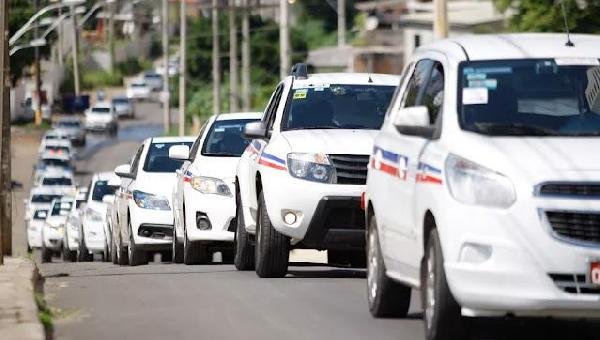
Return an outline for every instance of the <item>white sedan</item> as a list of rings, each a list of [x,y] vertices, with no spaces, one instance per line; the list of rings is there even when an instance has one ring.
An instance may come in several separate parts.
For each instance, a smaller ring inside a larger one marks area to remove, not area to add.
[[[62,248],[65,224],[73,205],[75,204],[74,199],[66,197],[53,200],[50,211],[46,218],[45,223],[42,228],[42,262],[51,262],[53,255],[58,255]]]
[[[210,119],[190,150],[187,146],[172,146],[169,154],[171,158],[184,161],[181,169],[177,171],[177,179],[173,194],[174,227],[173,248],[173,262],[183,262],[193,264],[210,261],[210,250],[221,250],[223,261],[233,260],[232,251],[235,227],[236,204],[235,195],[235,173],[239,158],[249,143],[241,134],[246,123],[259,122],[262,113],[237,113],[214,116]],[[207,248],[210,243],[211,249]]]
[[[87,110],[85,114],[85,129],[95,131],[107,131],[114,134],[118,131],[118,118],[115,110],[111,103],[98,103],[92,107]]]
[[[151,89],[143,80],[139,80],[130,84],[126,91],[126,95],[129,99],[136,100],[150,100]]]

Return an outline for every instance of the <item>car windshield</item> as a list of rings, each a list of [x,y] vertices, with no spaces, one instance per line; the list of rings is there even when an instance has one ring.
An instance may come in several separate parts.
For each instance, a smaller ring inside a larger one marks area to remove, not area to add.
[[[41,162],[43,166],[57,167],[65,168],[69,168],[70,166],[69,162],[68,161],[63,159],[50,158],[46,158],[41,160]]]
[[[63,202],[58,202],[53,205],[51,215],[54,216],[64,216],[68,215],[72,207],[72,202],[68,201],[69,202],[61,201]]]
[[[40,220],[44,220],[47,216],[47,210],[36,210],[33,216],[33,219]]]
[[[110,108],[108,107],[93,107],[91,110],[92,113],[99,113],[103,114],[110,113]]]
[[[57,199],[61,197],[60,195],[42,194],[36,194],[32,196],[31,201],[33,203],[50,203],[53,201],[51,200]]]
[[[246,123],[254,122],[259,120],[245,119],[239,119],[237,120],[231,120],[215,121],[209,131],[202,148],[202,155],[209,156],[239,157],[250,142],[249,140],[244,138],[242,134],[243,128]]]
[[[488,135],[505,136],[600,136],[600,61],[596,59],[526,59],[522,60],[483,61],[463,62],[460,67],[458,102],[459,121],[462,129]]]
[[[146,74],[145,77],[147,79],[160,79],[162,78],[161,75],[157,74]]]
[[[169,148],[175,145],[186,145],[190,147],[192,143],[190,142],[171,142],[169,143],[151,143],[148,151],[144,165],[143,170],[147,172],[156,172],[171,173],[180,168],[184,161],[172,159],[168,157]]]
[[[125,104],[129,104],[129,100],[125,98],[116,98],[112,100],[113,104],[117,104],[121,105]]]
[[[301,88],[292,90],[292,98],[282,123],[282,130],[311,129],[380,129],[388,106],[396,86],[366,85],[332,85]]]
[[[82,124],[78,121],[59,121],[57,124],[58,127],[75,128],[79,128],[81,125]]]
[[[103,197],[106,195],[114,195],[115,191],[117,190],[119,186],[111,185],[108,184],[108,181],[104,180],[98,180],[100,181],[96,181],[92,192],[92,200],[95,201],[102,201]]]
[[[131,86],[135,88],[141,88],[146,86],[146,84],[144,83],[133,83]]]
[[[61,186],[65,186],[72,185],[72,179],[67,177],[47,177],[43,179],[42,184],[51,186],[54,185]]]

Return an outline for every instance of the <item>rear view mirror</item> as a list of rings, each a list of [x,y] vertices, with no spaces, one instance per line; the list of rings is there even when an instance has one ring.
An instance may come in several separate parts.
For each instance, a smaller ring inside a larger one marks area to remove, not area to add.
[[[416,106],[414,107],[409,107],[400,109],[394,122],[394,125],[399,133],[412,136],[418,136],[426,138],[432,138],[435,130],[435,128],[430,124],[428,108],[425,106]]]
[[[169,148],[169,158],[179,160],[188,160],[190,155],[189,154],[189,146],[185,145],[174,145]]]
[[[115,174],[120,177],[127,178],[134,178],[133,174],[131,174],[131,168],[129,164],[123,164],[118,166],[117,166],[114,171]]]
[[[266,129],[263,127],[261,122],[252,122],[245,125],[243,134],[245,139],[262,139],[266,137]]]

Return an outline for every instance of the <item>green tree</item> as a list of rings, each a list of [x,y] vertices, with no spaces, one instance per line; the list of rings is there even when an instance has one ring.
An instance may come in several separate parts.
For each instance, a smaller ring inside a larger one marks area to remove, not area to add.
[[[510,9],[515,13],[511,18],[509,22],[509,30],[514,31],[549,32],[564,31],[564,20],[560,3],[559,1],[545,0],[494,0],[498,8],[503,11]],[[600,0],[564,0],[568,23],[570,31],[576,33],[596,33],[600,32]]]

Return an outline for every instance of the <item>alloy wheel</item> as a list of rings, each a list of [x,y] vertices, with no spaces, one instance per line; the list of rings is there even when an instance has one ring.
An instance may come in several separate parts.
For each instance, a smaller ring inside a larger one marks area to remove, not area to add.
[[[433,245],[431,245],[429,250],[427,259],[426,264],[426,282],[425,293],[426,297],[425,302],[425,318],[427,329],[431,329],[433,322],[435,311],[436,302],[435,295],[435,258],[435,251]]]
[[[378,288],[377,275],[379,267],[379,262],[376,233],[372,230],[369,234],[367,272],[367,278],[368,294],[369,302],[373,303],[378,293]]]

